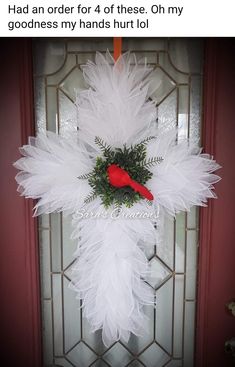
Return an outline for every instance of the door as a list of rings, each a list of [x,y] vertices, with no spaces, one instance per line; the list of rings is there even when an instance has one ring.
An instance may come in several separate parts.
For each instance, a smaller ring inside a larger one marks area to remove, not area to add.
[[[233,235],[231,205],[233,189],[231,182],[233,178],[229,163],[232,155],[232,136],[234,132],[231,121],[233,106],[231,99],[235,79],[232,75],[232,61],[233,55],[231,42],[214,41],[214,45],[210,42],[210,49],[207,45],[207,55],[204,79],[205,85],[204,98],[204,114],[203,131],[204,145],[207,151],[215,154],[218,161],[224,166],[227,174],[216,190],[221,197],[217,202],[211,205],[207,211],[203,210],[201,217],[201,234],[199,258],[199,284],[198,291],[197,346],[195,357],[198,366],[225,366],[231,363],[230,356],[225,356],[223,348],[225,340],[232,336],[234,324],[234,319],[227,313],[224,305],[233,295],[234,268],[231,259],[234,251],[231,243]],[[8,169],[10,163],[17,158],[16,146],[20,146],[30,131],[20,131],[18,122],[22,120],[21,126],[30,126],[31,109],[27,110],[27,106],[32,106],[32,94],[30,88],[32,80],[28,78],[29,72],[30,49],[26,40],[16,43],[12,40],[4,46],[5,51],[4,55],[7,62],[3,65],[5,86],[5,92],[2,87],[5,109],[0,111],[4,118],[4,134],[1,134],[2,148],[11,152],[3,162],[6,174],[3,178],[3,201],[6,214],[2,219],[7,224],[3,227],[3,241],[2,252],[5,256],[1,269],[2,275],[0,280],[4,280],[5,297],[2,304],[4,317],[3,329],[5,333],[4,344],[8,349],[8,361],[17,361],[17,365],[40,365],[40,335],[40,320],[38,310],[39,300],[38,263],[36,242],[34,234],[35,225],[30,216],[30,207],[26,209],[22,199],[17,198],[14,191],[15,187],[8,185],[9,177],[12,183],[14,173],[12,169]],[[173,342],[168,340],[164,333],[164,327],[160,334],[155,337],[156,343],[145,341],[144,347],[140,346],[140,351],[135,352],[136,342],[131,346],[118,346],[118,350],[110,355],[108,351],[102,351],[103,365],[112,365],[109,358],[114,361],[117,355],[126,359],[125,365],[139,365],[156,366],[160,365],[177,366],[191,366],[193,355],[192,349],[194,333],[194,329],[191,324],[185,337],[181,338],[182,342],[180,348],[186,350],[187,355],[183,354],[175,358],[176,354],[172,353]],[[163,296],[162,307],[164,308],[166,296],[171,297],[172,293],[169,283],[181,276],[185,279],[185,272],[176,272],[172,278],[173,271],[168,259],[164,257],[166,252],[158,248],[157,254],[149,254],[151,264],[161,270],[158,277],[152,280],[152,285],[157,291],[162,290]],[[186,233],[192,244],[191,248],[196,250],[197,216],[191,218],[179,217],[178,222],[174,223],[172,228],[168,228],[167,232],[171,237],[177,226],[182,227],[185,222],[187,231],[181,229],[181,236],[178,231],[179,241],[182,241],[182,232]],[[176,298],[183,301],[183,315],[195,320],[192,310],[195,304],[195,295],[185,298],[187,287],[186,283],[175,282],[175,289],[182,289],[182,298]],[[169,97],[174,91],[174,79],[164,68],[156,71],[165,79],[165,90],[159,89],[161,93],[157,96],[159,105],[163,102],[164,97]],[[92,355],[90,364],[97,365],[102,365],[97,356],[92,360],[94,354],[100,355],[100,351],[94,353],[94,347],[99,341],[90,340],[89,344],[86,340],[82,343],[77,343],[78,348],[82,346],[80,354],[87,358]],[[49,229],[48,223],[56,228],[63,228],[63,217],[53,216],[50,219],[43,217],[38,225],[43,232]],[[64,78],[62,102],[66,104],[64,96],[70,97],[73,92],[73,77],[66,83],[73,71],[70,67]],[[52,257],[55,269],[50,276],[54,277],[54,294],[58,295],[58,290],[63,284],[57,276],[61,276],[61,271],[57,271],[56,267],[61,266],[59,257]],[[224,198],[224,192],[219,192],[224,184],[226,188],[225,202],[229,218],[217,218]],[[60,340],[57,344],[52,340],[52,347],[47,341],[44,349],[48,347],[48,354],[53,353],[56,344],[61,349],[60,343],[61,333],[57,323],[57,332],[53,335]],[[12,260],[19,271],[9,278],[8,264],[12,264]],[[221,255],[221,246],[217,240],[225,242],[225,233],[223,229],[225,227],[227,243],[226,254]],[[53,356],[55,363],[66,365],[66,360],[58,353]],[[61,245],[61,238],[58,238],[58,229],[52,233],[52,243]],[[9,218],[13,218],[19,226],[17,232],[11,231]],[[63,126],[70,125],[73,118],[72,114],[69,118],[67,111]],[[16,100],[15,112],[12,108],[5,108],[12,105],[12,91]],[[68,365],[75,362],[71,361],[71,352],[76,349],[76,345],[69,352]],[[186,83],[182,82],[181,94],[186,92]],[[45,122],[42,117],[39,122],[38,127],[42,129]],[[18,305],[23,306],[18,309],[13,306],[15,299],[19,300]],[[220,224],[220,232],[213,235],[218,228],[218,219],[222,220]],[[14,60],[16,55],[21,68],[15,66]],[[218,106],[216,102],[219,95],[220,102],[223,97],[225,101]],[[47,113],[53,117],[53,112],[50,106]],[[15,357],[9,352],[14,345]],[[182,122],[181,126],[184,126],[184,113],[181,115]],[[16,330],[17,337],[12,337],[14,327]],[[223,281],[220,286],[217,280],[224,277]],[[53,92],[49,92],[56,101],[59,95],[53,96]],[[185,348],[185,343],[190,342],[192,346]],[[181,65],[178,65],[179,72],[183,75]],[[57,320],[62,320],[57,309]],[[136,355],[140,362],[132,361]],[[8,93],[9,85],[15,88]],[[217,58],[216,68],[211,68]],[[174,326],[174,316],[169,324]],[[221,269],[228,269],[221,276]],[[57,51],[57,56],[64,56],[61,52]],[[6,140],[6,135],[8,139],[7,148],[5,148]],[[181,102],[181,109],[187,108]],[[193,226],[189,225],[189,220],[194,222]],[[32,349],[32,353],[26,353],[28,349]],[[222,127],[221,113],[224,118]],[[220,267],[216,262],[220,258]],[[23,215],[19,216],[16,208]],[[30,313],[25,313],[26,306]],[[25,347],[27,337],[27,345],[33,348]],[[14,130],[12,123],[13,119],[15,123]],[[213,328],[216,324],[219,331]],[[168,238],[166,243],[172,244]],[[193,55],[193,61],[198,56]],[[63,236],[68,236],[63,230]],[[78,335],[72,335],[76,340]],[[156,358],[162,358],[157,363]],[[153,332],[158,333],[157,327]],[[72,48],[68,54],[72,55]],[[152,319],[156,320],[156,313]],[[68,261],[69,254],[65,255]],[[218,317],[221,321],[218,326]],[[169,109],[170,104],[166,110],[166,114]],[[40,76],[45,79],[45,74]],[[58,117],[63,120],[63,115]],[[186,133],[184,128],[181,133]],[[192,259],[195,263],[196,256]],[[188,264],[183,261],[183,266]],[[176,88],[177,94],[180,88]],[[35,101],[39,100],[35,95]],[[27,217],[27,223],[23,219]],[[50,302],[49,298],[44,302]],[[224,130],[225,125],[229,128]],[[57,355],[59,360],[55,361]],[[156,74],[156,81],[159,80]],[[74,53],[78,55],[78,50]],[[19,60],[19,55],[23,56]],[[196,102],[200,104],[200,99]],[[17,115],[18,120],[14,120]],[[9,192],[13,193],[9,197]],[[14,339],[14,344],[10,342]],[[226,102],[226,111],[224,108]],[[119,358],[116,363],[120,362]]]
[[[195,325],[197,252],[198,244],[198,209],[192,208],[191,212],[178,214],[176,220],[165,218],[163,238],[157,239],[156,243],[146,254],[153,274],[147,281],[148,286],[156,294],[156,308],[146,307],[145,311],[149,318],[147,326],[149,334],[138,338],[132,335],[128,344],[121,341],[107,348],[103,345],[100,332],[91,333],[87,321],[83,317],[83,310],[78,310],[78,304],[74,294],[68,288],[71,277],[77,243],[70,239],[72,217],[66,217],[62,214],[42,215],[39,219],[39,240],[41,252],[41,290],[43,323],[44,365],[75,366],[130,366],[167,367],[193,366]],[[124,40],[123,51],[132,49],[138,59],[144,58],[154,68],[151,75],[156,91],[151,96],[156,106],[158,117],[156,122],[160,128],[176,126],[178,130],[178,138],[199,138],[201,129],[202,44],[201,40],[132,39]],[[77,130],[76,110],[74,106],[76,91],[86,89],[81,66],[88,60],[94,60],[96,50],[105,53],[107,48],[112,50],[112,39],[92,40],[34,40],[35,117],[37,129],[41,131],[50,130],[63,136],[70,131]]]
[[[234,159],[235,125],[234,121],[235,75],[234,65],[235,61],[235,39],[211,39],[206,42],[205,57],[203,124],[203,145],[208,152],[215,156],[222,166],[220,173],[222,178],[216,189],[219,200],[209,203],[208,208],[201,209],[198,294],[197,329],[197,343],[196,358],[198,366],[233,366],[235,361],[230,354],[224,354],[224,343],[235,336],[235,319],[225,305],[234,299],[235,289],[235,268],[234,264],[235,254],[235,240],[234,213],[233,209],[235,201],[235,170],[230,164]]]

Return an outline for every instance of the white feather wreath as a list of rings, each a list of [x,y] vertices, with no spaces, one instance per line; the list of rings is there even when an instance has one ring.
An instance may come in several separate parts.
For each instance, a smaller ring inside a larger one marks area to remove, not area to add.
[[[206,154],[202,154],[196,143],[189,141],[176,141],[176,129],[159,131],[156,122],[156,110],[154,105],[149,99],[149,74],[151,69],[146,65],[131,62],[131,54],[122,55],[116,63],[107,52],[106,58],[97,52],[95,63],[89,62],[83,67],[84,77],[90,89],[80,92],[76,101],[79,130],[73,136],[65,138],[50,132],[38,134],[37,138],[29,138],[29,144],[19,149],[23,157],[15,163],[15,167],[20,170],[16,177],[20,193],[26,197],[39,199],[35,207],[35,215],[64,211],[73,214],[74,231],[72,237],[78,240],[78,248],[75,255],[77,259],[74,267],[71,287],[76,290],[83,301],[84,314],[90,322],[92,331],[102,329],[103,342],[107,346],[119,339],[128,341],[130,333],[138,335],[143,333],[144,321],[146,317],[143,311],[143,305],[153,303],[153,294],[144,281],[148,271],[148,263],[142,247],[154,244],[156,233],[155,225],[157,211],[173,215],[182,210],[188,211],[192,205],[205,205],[207,199],[215,197],[213,186],[220,178],[212,173],[219,168],[218,164]],[[99,195],[86,203],[86,199],[91,191],[89,180],[79,178],[83,177],[87,178],[96,165],[97,157],[104,157],[95,140],[97,136],[107,143],[107,149],[121,149],[125,146],[130,149],[146,140],[146,162],[151,162],[152,157],[162,157],[161,163],[150,166],[151,177],[146,184],[154,198],[151,206],[143,197],[128,208],[123,205],[117,209],[113,204],[107,208]],[[84,218],[81,214],[84,211],[95,214]]]

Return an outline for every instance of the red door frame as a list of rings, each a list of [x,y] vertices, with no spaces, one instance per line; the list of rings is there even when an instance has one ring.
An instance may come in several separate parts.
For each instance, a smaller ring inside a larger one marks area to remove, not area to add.
[[[196,367],[225,367],[234,366],[234,359],[224,353],[224,345],[225,341],[235,336],[235,319],[226,309],[225,304],[235,297],[235,230],[234,219],[235,197],[235,171],[234,167],[235,157],[235,55],[235,39],[221,39],[210,39],[206,41],[205,54],[203,113],[203,132],[202,137],[204,150],[211,153],[221,165],[222,169],[218,172],[223,178],[215,188],[219,199],[210,201],[208,207],[201,209],[200,222],[199,268],[198,287],[196,346]]]
[[[4,366],[41,367],[42,362],[39,270],[39,253],[36,229],[36,221],[32,217],[32,201],[24,199],[18,196],[14,179],[15,173],[12,163],[19,157],[18,147],[27,142],[27,137],[34,134],[33,101],[32,51],[30,39],[1,39],[1,95],[0,104],[1,132],[0,136],[1,162],[1,188],[0,192],[1,208],[0,217],[1,221],[0,232],[1,250],[0,279],[1,301],[0,311],[1,343],[1,364],[5,358]],[[225,303],[235,295],[235,281],[234,251],[235,237],[233,218],[233,212],[235,205],[234,188],[235,180],[233,166],[234,161],[235,123],[232,118],[235,114],[235,102],[234,98],[235,84],[235,43],[233,39],[211,39],[206,41],[204,87],[203,144],[205,151],[212,153],[224,168],[220,171],[223,179],[217,186],[218,200],[210,202],[208,208],[201,210],[199,264],[196,345],[196,367],[225,367],[232,365],[232,360],[224,355],[223,347],[225,340],[235,336],[235,319],[226,312]]]
[[[19,156],[18,147],[26,143],[29,135],[34,135],[33,98],[32,58],[31,41],[27,39],[1,39],[1,54],[0,61],[1,65],[0,102],[0,124],[1,130],[0,139],[1,181],[0,200],[1,204],[0,219],[0,241],[1,245],[0,266],[0,283],[1,299],[0,306],[1,364],[5,367],[11,366],[24,367],[41,367],[41,331],[40,308],[39,265],[38,245],[36,227],[36,221],[32,216],[32,201],[19,196],[16,192],[16,184],[14,178],[16,171],[12,164]]]

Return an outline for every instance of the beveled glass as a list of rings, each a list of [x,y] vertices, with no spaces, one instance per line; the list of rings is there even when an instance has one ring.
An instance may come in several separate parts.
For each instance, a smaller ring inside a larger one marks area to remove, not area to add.
[[[44,359],[44,366],[119,367],[125,366],[140,367],[193,367],[194,351],[197,261],[198,243],[198,209],[193,207],[189,213],[178,213],[175,219],[166,217],[163,224],[163,233],[161,241],[156,237],[156,244],[145,249],[153,273],[146,281],[156,296],[156,307],[145,307],[148,318],[146,326],[148,333],[142,337],[131,336],[128,343],[118,342],[108,348],[103,345],[100,331],[91,334],[89,325],[82,315],[81,302],[76,299],[76,295],[68,286],[71,275],[77,243],[69,238],[72,231],[71,217],[60,214],[42,215],[39,219],[39,231]],[[202,58],[203,41],[190,39],[125,39],[123,41],[123,51],[134,51],[138,59],[145,59],[153,67],[152,78],[152,96],[157,108],[157,123],[160,128],[174,126],[178,128],[178,140],[182,138],[200,139],[201,113]],[[77,128],[75,105],[76,91],[88,88],[83,77],[81,65],[95,58],[95,51],[100,51],[104,54],[107,48],[112,52],[112,38],[106,39],[86,39],[34,40],[34,64],[35,108],[36,130],[41,131],[49,130],[64,135]]]

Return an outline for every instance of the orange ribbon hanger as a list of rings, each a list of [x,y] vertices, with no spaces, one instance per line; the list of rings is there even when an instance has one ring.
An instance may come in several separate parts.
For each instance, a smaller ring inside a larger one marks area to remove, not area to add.
[[[113,50],[113,55],[115,62],[118,59],[122,52],[122,37],[114,37],[113,40],[113,46],[114,52]]]

